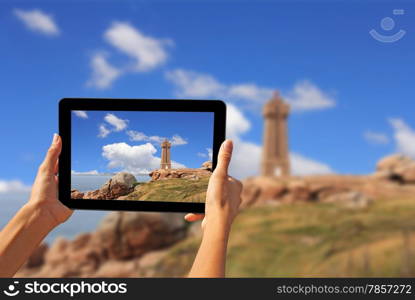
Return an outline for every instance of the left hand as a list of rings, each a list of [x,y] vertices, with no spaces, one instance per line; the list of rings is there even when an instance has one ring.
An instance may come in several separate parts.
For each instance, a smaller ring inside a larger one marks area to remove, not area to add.
[[[40,213],[44,214],[56,226],[64,222],[72,215],[73,211],[61,203],[58,199],[58,178],[57,174],[58,170],[58,161],[62,146],[62,142],[60,136],[56,134],[54,134],[53,140],[44,160],[40,166],[34,183],[32,189],[30,200],[27,204],[33,206],[37,209],[40,209]]]
[[[190,213],[184,216],[186,221],[191,222],[202,220],[202,229],[215,225],[219,225],[225,232],[229,232],[232,223],[239,211],[239,207],[241,202],[242,183],[238,180],[228,175],[228,169],[231,159],[233,147],[233,144],[231,140],[225,140],[220,148],[218,155],[218,164],[210,178],[207,190],[205,206],[205,214],[198,214]]]

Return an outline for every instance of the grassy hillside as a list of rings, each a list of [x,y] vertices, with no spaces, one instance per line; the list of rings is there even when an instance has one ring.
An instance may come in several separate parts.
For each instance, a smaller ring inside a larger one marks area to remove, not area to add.
[[[133,192],[122,198],[126,200],[143,200],[186,202],[204,202],[209,179],[208,177],[203,177],[197,180],[176,178],[172,179],[153,181],[137,185]]]
[[[279,277],[334,276],[415,276],[415,197],[395,199],[379,199],[368,208],[357,210],[346,209],[334,204],[316,204],[304,203],[276,206],[270,206],[247,209],[237,218],[232,231],[228,254],[227,275],[233,277],[243,277],[247,276],[260,277],[275,276]],[[188,272],[200,242],[200,238],[193,237],[187,239],[171,248],[168,254],[156,267],[158,276],[182,276]]]

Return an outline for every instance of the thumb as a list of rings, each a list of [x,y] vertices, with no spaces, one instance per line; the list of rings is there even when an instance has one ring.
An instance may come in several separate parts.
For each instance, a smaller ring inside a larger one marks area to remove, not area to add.
[[[228,168],[230,163],[233,149],[233,143],[232,141],[227,139],[222,144],[219,151],[218,155],[218,159],[217,166],[215,170],[215,173],[220,175],[227,176],[228,172]]]
[[[60,137],[56,134],[54,134],[53,140],[51,145],[47,152],[46,156],[40,168],[44,173],[53,174],[55,173],[57,161],[61,151],[62,146]]]

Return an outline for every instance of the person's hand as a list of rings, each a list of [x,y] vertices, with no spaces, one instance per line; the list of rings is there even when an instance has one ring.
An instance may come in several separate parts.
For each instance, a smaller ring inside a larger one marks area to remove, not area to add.
[[[218,163],[216,168],[210,178],[207,192],[205,214],[195,214],[191,213],[186,215],[185,218],[187,221],[191,222],[203,219],[202,224],[203,229],[210,227],[212,225],[217,225],[226,230],[229,230],[232,223],[238,212],[241,201],[242,186],[241,182],[228,175],[228,169],[232,154],[233,144],[231,140],[225,140],[222,144],[218,156]]]
[[[48,150],[45,158],[39,168],[35,181],[33,185],[30,199],[27,204],[35,207],[39,212],[47,217],[56,226],[65,221],[71,216],[72,210],[61,203],[58,199],[58,178],[57,174],[58,170],[58,161],[62,146],[62,142],[60,136],[54,133],[54,135],[52,143]]]

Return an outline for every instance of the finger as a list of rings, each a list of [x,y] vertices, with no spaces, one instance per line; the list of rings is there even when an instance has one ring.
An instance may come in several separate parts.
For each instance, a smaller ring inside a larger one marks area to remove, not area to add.
[[[200,220],[204,218],[204,214],[198,214],[190,213],[185,215],[184,219],[189,222],[194,222]]]
[[[48,174],[54,174],[56,166],[57,161],[61,151],[62,145],[59,135],[55,134],[54,135],[53,140],[51,145],[48,150],[45,158],[41,166],[40,170]]]
[[[233,149],[233,143],[232,141],[227,139],[222,144],[219,151],[218,156],[218,161],[217,166],[215,170],[215,173],[220,175],[227,176],[228,172],[228,168],[230,163]]]
[[[228,175],[228,180],[237,186],[241,189],[243,188],[243,186],[242,182],[237,179],[233,178],[235,177],[229,176]]]
[[[59,159],[58,159],[55,164],[54,170],[54,174],[58,174],[59,168]]]
[[[204,218],[201,224],[201,227],[203,231],[204,231],[204,230],[206,226],[206,219]]]
[[[185,216],[185,220],[191,222],[197,221],[202,219],[204,218],[204,214],[198,214],[190,213],[186,215]]]

